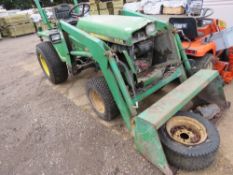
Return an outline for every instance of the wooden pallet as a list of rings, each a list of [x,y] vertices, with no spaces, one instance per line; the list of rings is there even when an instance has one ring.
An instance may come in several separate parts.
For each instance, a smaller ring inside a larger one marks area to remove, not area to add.
[[[91,0],[90,3],[90,14],[93,15],[98,15],[96,14],[104,15],[110,15],[108,14],[112,15],[115,14],[113,15],[118,15],[120,10],[122,9],[124,4],[123,1],[124,0],[115,0],[103,2],[96,0]]]
[[[21,24],[11,25],[5,28],[2,32],[3,36],[8,37],[15,37],[23,35],[32,34],[30,33],[35,33],[36,31],[35,32],[35,28],[34,24],[30,22],[30,23]]]
[[[24,14],[17,14],[19,15],[15,15],[5,16],[0,18],[0,26],[7,26],[12,25],[23,24],[31,22],[31,20],[29,16],[30,15]]]
[[[184,7],[163,7],[163,14],[178,15],[186,13],[185,12],[185,11]]]

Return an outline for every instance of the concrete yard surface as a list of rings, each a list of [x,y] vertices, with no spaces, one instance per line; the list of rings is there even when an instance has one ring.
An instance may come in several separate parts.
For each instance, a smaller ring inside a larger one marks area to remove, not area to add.
[[[120,117],[111,122],[105,122],[99,119],[92,110],[85,94],[85,85],[88,79],[96,75],[94,70],[90,69],[83,72],[79,75],[74,77],[70,77],[66,83],[54,86],[46,80],[36,58],[35,51],[35,45],[40,42],[36,35],[29,35],[29,36],[0,40],[0,132],[0,175],[160,175],[162,174],[158,169],[145,159],[134,149],[132,137],[128,134]],[[215,163],[203,171],[193,172],[178,171],[177,174],[182,175],[193,175],[197,174],[204,175],[233,175],[233,134],[230,133],[233,126],[233,107],[225,112],[223,117],[217,124],[221,139],[221,144]],[[233,102],[233,84],[225,85],[225,92],[229,101]],[[165,93],[162,89],[159,93],[163,94]],[[145,102],[149,104],[149,99]]]

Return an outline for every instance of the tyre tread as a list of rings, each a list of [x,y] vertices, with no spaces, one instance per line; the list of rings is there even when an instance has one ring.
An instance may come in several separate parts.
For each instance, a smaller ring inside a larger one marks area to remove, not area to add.
[[[107,121],[111,121],[113,119],[117,116],[119,115],[119,111],[111,93],[111,92],[106,82],[106,81],[103,76],[99,76],[101,77],[95,77],[91,79],[87,82],[86,92],[89,99],[89,97],[88,95],[90,90],[93,89],[97,91],[102,97],[104,101],[106,112],[102,115],[96,111],[94,107],[93,108],[96,113],[103,119]],[[89,100],[90,102],[90,99]]]
[[[198,120],[199,122],[201,121],[205,121],[201,123],[203,124],[210,129],[208,130],[212,132],[207,134],[212,138],[207,138],[212,140],[207,141],[202,144],[190,148],[190,150],[186,149],[183,145],[176,142],[172,140],[166,132],[165,130],[165,126],[163,126],[160,130],[160,136],[163,147],[169,163],[178,168],[190,171],[194,171],[198,170],[203,169],[209,166],[214,160],[219,147],[220,141],[219,134],[216,128],[207,120],[200,116],[200,115],[188,112],[181,112],[176,115],[179,115],[188,116]],[[170,144],[173,143],[175,144]]]
[[[48,77],[51,82],[55,84],[59,84],[64,82],[67,80],[68,76],[68,72],[66,64],[60,60],[60,59],[51,42],[42,42],[36,46],[36,51],[38,56],[38,53],[41,53],[44,57],[49,67],[50,71],[50,77]]]

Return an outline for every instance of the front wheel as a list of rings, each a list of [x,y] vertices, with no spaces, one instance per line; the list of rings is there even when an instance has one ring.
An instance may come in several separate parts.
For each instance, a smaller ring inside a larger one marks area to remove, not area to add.
[[[102,119],[108,121],[110,121],[119,115],[119,111],[111,93],[111,92],[103,76],[99,77],[95,77],[88,81],[86,87],[86,92],[89,100],[92,106],[92,107],[98,116]]]
[[[212,69],[210,70],[214,69],[214,62],[215,58],[213,54],[209,53],[207,53],[207,54],[200,58],[194,58],[194,59],[196,66],[196,67],[198,70],[203,69]]]

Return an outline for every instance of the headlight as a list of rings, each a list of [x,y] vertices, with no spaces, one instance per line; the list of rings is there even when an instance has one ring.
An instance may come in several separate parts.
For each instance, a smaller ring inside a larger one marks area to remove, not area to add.
[[[151,34],[155,33],[156,29],[155,30],[155,25],[153,24],[149,24],[146,28],[146,34],[149,35],[153,35]]]
[[[52,33],[54,34],[50,34],[50,39],[52,43],[56,43],[61,41],[61,37],[60,33]]]

